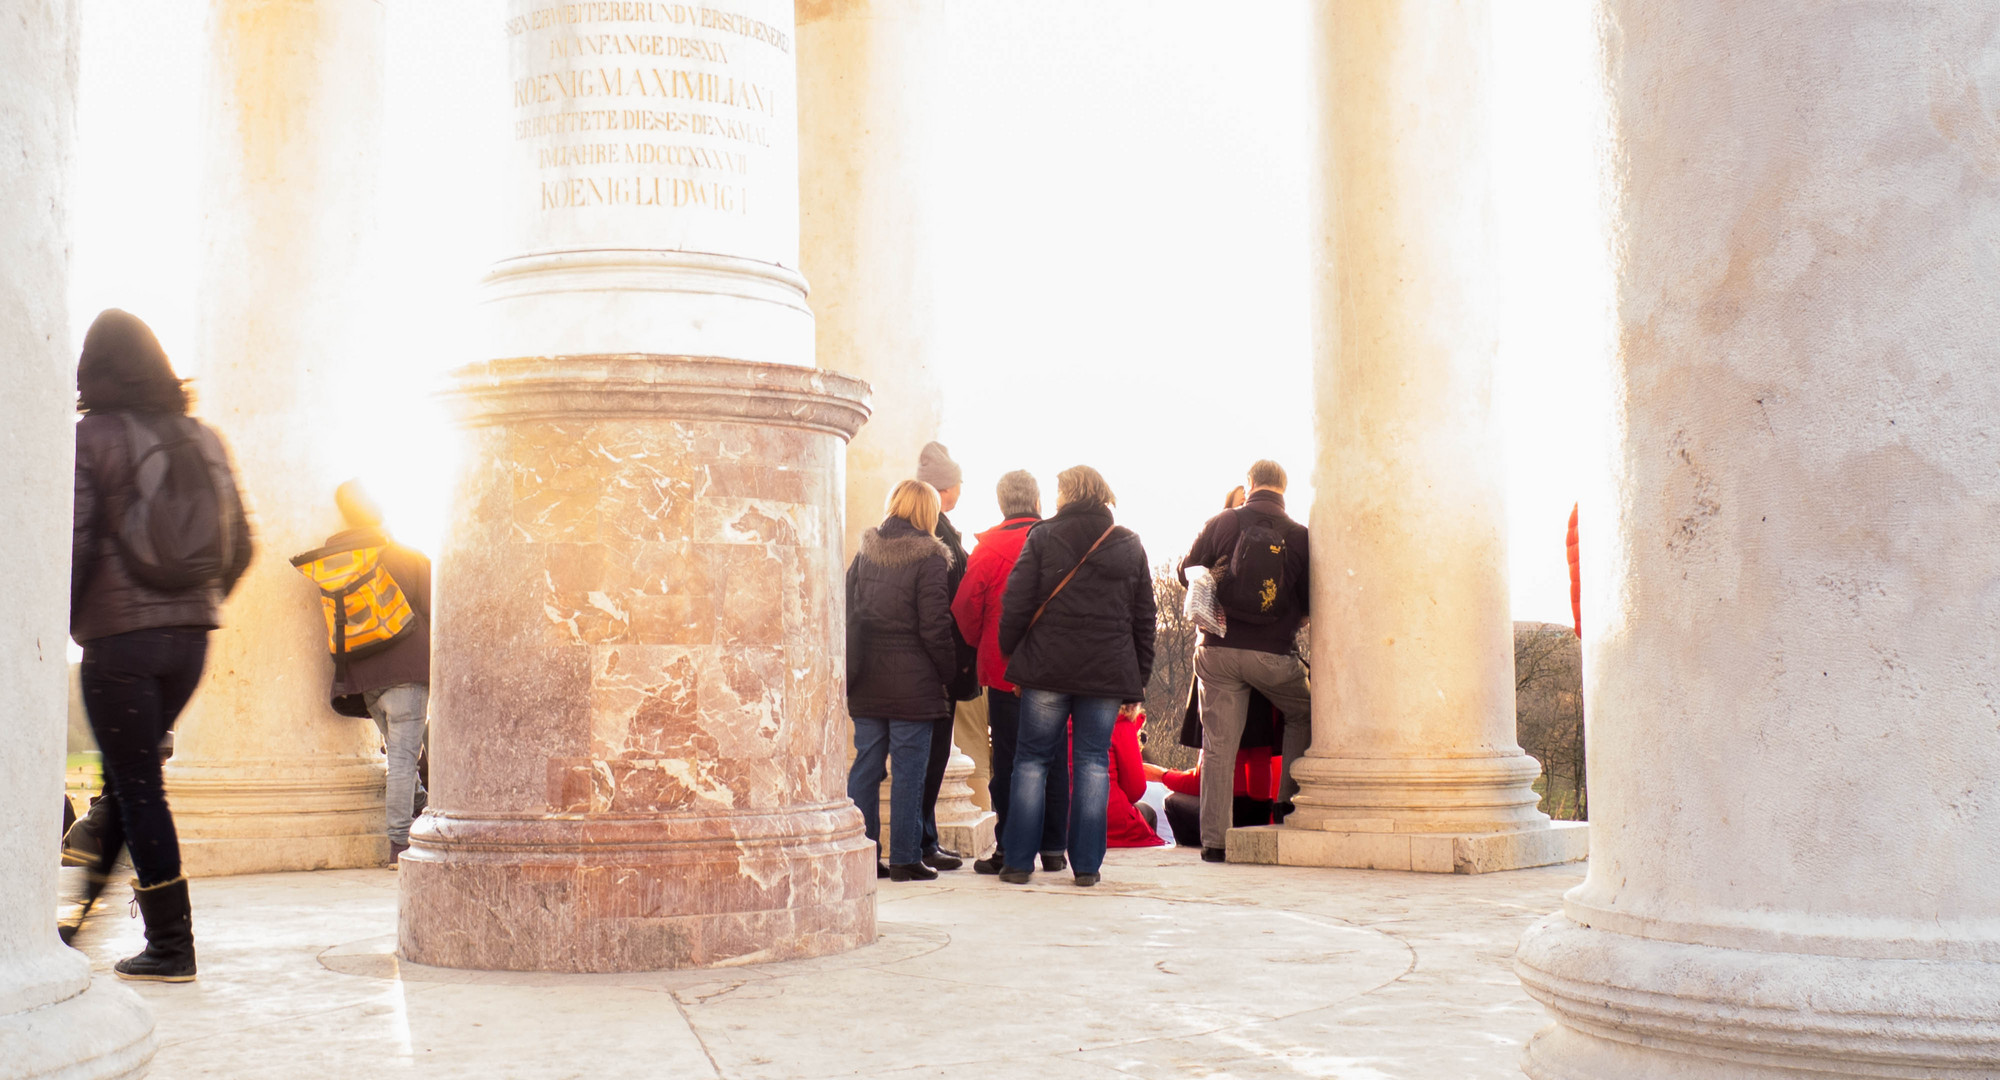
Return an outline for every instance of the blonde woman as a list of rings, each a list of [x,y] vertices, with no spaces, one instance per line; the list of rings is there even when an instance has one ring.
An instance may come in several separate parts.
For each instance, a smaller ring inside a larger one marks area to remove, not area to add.
[[[855,725],[856,757],[848,779],[848,794],[863,814],[867,836],[880,846],[880,789],[887,762],[893,759],[889,866],[877,875],[899,881],[935,879],[937,872],[922,863],[923,792],[933,726],[954,714],[946,684],[958,670],[948,587],[949,551],[935,534],[941,504],[938,492],[927,483],[908,479],[893,490],[882,525],[867,532],[846,576],[848,709]]]
[[[1057,515],[1031,529],[1006,585],[997,639],[1000,650],[1010,658],[1005,677],[1020,687],[1021,710],[1001,880],[1017,884],[1029,882],[1042,830],[1046,787],[1064,780],[1061,762],[1066,727],[1071,729],[1069,857],[1078,886],[1097,885],[1105,850],[1110,746],[1120,706],[1141,701],[1153,664],[1156,613],[1148,559],[1137,534],[1113,523],[1114,493],[1095,468],[1077,466],[1058,474]]]

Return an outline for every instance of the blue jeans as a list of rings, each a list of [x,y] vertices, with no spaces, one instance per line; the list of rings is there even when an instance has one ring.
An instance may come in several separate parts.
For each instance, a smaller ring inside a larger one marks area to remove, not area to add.
[[[421,785],[418,775],[419,757],[423,746],[427,714],[428,686],[422,683],[409,683],[366,692],[363,699],[384,738],[387,758],[387,780],[385,798],[387,835],[392,844],[406,846],[413,817],[415,797]]]
[[[856,757],[848,777],[848,795],[862,813],[866,836],[880,846],[880,786],[886,775],[892,775],[890,864],[909,865],[921,862],[924,779],[934,724],[922,721],[884,720],[854,717]],[[893,758],[893,770],[886,767]]]
[[[1105,816],[1109,792],[1109,756],[1112,734],[1121,703],[1118,699],[1067,694],[1022,687],[1019,732],[1010,797],[1010,813],[1003,844],[1008,870],[1032,870],[1042,834],[1045,801],[1050,771],[1059,771],[1067,728],[1070,735],[1071,759],[1069,770],[1072,785],[1067,846],[1072,867],[1077,874],[1098,873],[1106,850]]]
[[[992,774],[988,789],[996,815],[1000,848],[1005,851],[1013,772],[1019,734],[1020,699],[1017,693],[987,688],[989,727],[992,749]],[[1070,799],[1069,783],[1047,783],[1041,838],[1037,848],[1045,852],[1060,852],[1066,849]]]

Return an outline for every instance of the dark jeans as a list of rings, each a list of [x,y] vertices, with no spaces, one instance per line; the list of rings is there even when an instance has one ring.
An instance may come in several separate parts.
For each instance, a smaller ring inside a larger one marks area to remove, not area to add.
[[[954,717],[947,717],[933,723],[923,786],[921,849],[926,856],[939,852],[939,833],[936,818],[936,809],[946,768],[953,748]]]
[[[149,886],[171,881],[182,874],[177,834],[165,796],[159,747],[199,683],[205,661],[208,633],[201,628],[174,627],[134,631],[84,643],[80,677],[84,706],[104,762],[106,801],[113,803],[140,883]]]
[[[1070,752],[1069,772],[1072,785],[1068,834],[1070,863],[1077,874],[1098,873],[1106,850],[1106,813],[1110,786],[1109,757],[1112,733],[1121,704],[1118,699],[1077,695],[1022,688],[1018,749],[1012,770],[1011,811],[1004,847],[1008,870],[1031,870],[1035,859],[1034,841],[1042,835],[1044,803],[1051,776],[1060,784],[1066,733]]]
[[[886,775],[891,776],[891,836],[888,848],[891,865],[911,865],[921,861],[923,770],[934,724],[922,721],[883,720],[854,717],[856,757],[848,779],[848,795],[863,815],[866,836],[880,846],[880,787]],[[886,767],[893,758],[893,769]]]
[[[992,750],[989,791],[996,818],[996,832],[1004,853],[1019,729],[1020,699],[1017,694],[988,687],[987,692],[989,726]],[[1050,852],[1066,850],[1070,797],[1070,787],[1066,781],[1045,784],[1044,816],[1039,850]]]

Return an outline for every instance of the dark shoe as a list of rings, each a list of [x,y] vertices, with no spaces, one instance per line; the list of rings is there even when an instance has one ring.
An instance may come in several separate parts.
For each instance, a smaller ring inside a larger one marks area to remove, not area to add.
[[[1080,887],[1092,887],[1098,885],[1101,876],[1097,873],[1077,873],[1075,876],[1075,884]]]
[[[939,876],[936,871],[920,863],[912,864],[892,864],[887,872],[891,881],[925,881],[934,880]]]
[[[876,876],[878,880],[890,878],[890,871],[888,867],[879,862],[877,864],[877,872]]]
[[[1028,884],[1032,879],[1033,869],[1023,869],[1019,870],[1004,868],[998,874],[1000,881],[1011,884]]]
[[[1201,854],[1202,861],[1219,863],[1227,861],[1226,849],[1203,846]]]
[[[977,860],[973,864],[976,873],[983,875],[995,875],[1001,872],[1005,867],[1004,856],[1002,852],[996,850],[994,854],[986,858]]]
[[[1050,872],[1058,872],[1066,869],[1067,865],[1065,851],[1043,851],[1040,856],[1043,870]]]
[[[117,962],[113,969],[119,977],[131,980],[187,982],[196,978],[196,959],[191,924],[191,911],[187,879],[183,876],[148,888],[134,883],[133,898],[144,919],[147,947],[140,954]]]
[[[390,869],[394,870],[399,869],[399,858],[410,848],[407,843],[399,844],[391,840],[388,864]]]
[[[949,871],[956,870],[962,867],[963,863],[962,859],[941,849],[937,852],[924,856],[922,862],[930,868],[940,871]]]

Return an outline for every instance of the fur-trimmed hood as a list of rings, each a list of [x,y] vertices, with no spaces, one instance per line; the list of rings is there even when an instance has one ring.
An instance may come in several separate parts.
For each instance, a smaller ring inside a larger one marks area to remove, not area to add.
[[[953,561],[951,552],[945,543],[934,535],[921,532],[905,519],[891,516],[879,526],[864,533],[861,544],[860,557],[881,566],[894,568],[913,565],[932,555],[943,556],[949,569]]]

